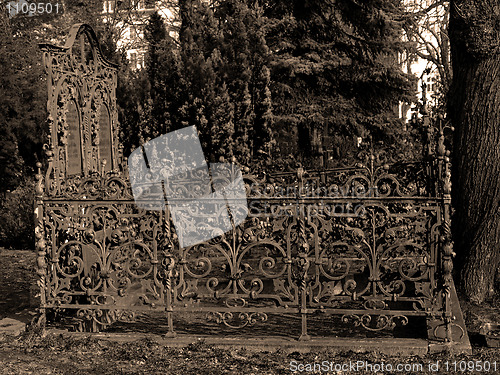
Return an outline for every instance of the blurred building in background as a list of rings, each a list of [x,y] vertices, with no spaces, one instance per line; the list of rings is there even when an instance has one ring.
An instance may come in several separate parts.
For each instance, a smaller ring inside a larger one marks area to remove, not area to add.
[[[164,20],[167,27],[169,35],[173,38],[177,38],[180,25],[178,14],[177,0],[166,0],[161,1],[149,0],[107,0],[103,2],[103,13],[104,21],[112,23],[119,34],[117,47],[126,51],[127,56],[133,68],[139,69],[144,68],[147,46],[144,35],[144,31],[149,17],[155,12],[161,15]]]
[[[418,77],[417,90],[417,98],[422,98],[425,90],[426,103],[430,106],[438,106],[440,97],[445,93],[451,80],[451,68],[448,37],[447,30],[449,14],[449,4],[438,0],[403,0],[408,14],[414,16],[405,28],[404,41],[410,42],[410,46],[400,57],[400,62],[403,70]],[[400,103],[400,118],[410,119],[413,112],[410,106]]]

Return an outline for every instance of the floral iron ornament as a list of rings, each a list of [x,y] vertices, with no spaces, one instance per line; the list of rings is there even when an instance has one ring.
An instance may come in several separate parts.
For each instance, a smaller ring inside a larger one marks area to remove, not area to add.
[[[378,331],[411,324],[420,317],[426,322],[428,339],[443,344],[468,340],[451,278],[453,250],[449,231],[451,211],[449,172],[450,161],[440,127],[428,132],[425,159],[417,162],[394,161],[370,150],[363,150],[358,164],[334,169],[307,170],[301,167],[272,174],[226,163],[206,165],[195,127],[188,127],[153,140],[133,152],[126,164],[121,155],[116,128],[115,67],[103,62],[89,26],[80,25],[72,30],[71,40],[90,39],[90,47],[75,53],[72,42],[65,47],[43,45],[45,66],[49,73],[50,139],[46,146],[47,162],[36,165],[36,251],[41,314],[38,321],[42,326],[46,310],[60,312],[65,318],[76,320],[79,330],[93,331],[105,328],[117,320],[131,320],[136,315],[158,311],[167,315],[168,337],[174,338],[183,327],[173,323],[194,313],[205,312],[210,324],[219,324],[230,330],[250,329],[252,335],[269,332],[277,318],[289,319],[285,325],[301,340],[336,334],[340,328]],[[438,123],[427,118],[427,127]],[[102,129],[110,129],[108,140]],[[320,319],[322,327],[313,326]]]

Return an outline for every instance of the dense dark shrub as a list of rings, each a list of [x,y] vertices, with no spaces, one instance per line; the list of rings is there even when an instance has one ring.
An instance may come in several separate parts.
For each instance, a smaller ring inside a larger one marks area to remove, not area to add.
[[[0,203],[0,246],[8,248],[23,249],[34,249],[34,181],[29,178],[25,178],[15,190],[5,192],[1,198]]]

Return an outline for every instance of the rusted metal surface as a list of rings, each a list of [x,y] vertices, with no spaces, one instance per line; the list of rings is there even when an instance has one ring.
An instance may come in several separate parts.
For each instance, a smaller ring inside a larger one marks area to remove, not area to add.
[[[45,150],[49,160],[49,168],[46,173],[46,190],[49,195],[62,193],[66,187],[69,176],[80,176],[102,175],[103,172],[118,171],[122,164],[121,148],[118,141],[119,137],[118,120],[116,105],[116,93],[117,75],[116,66],[104,58],[94,32],[90,26],[83,24],[76,24],[71,29],[66,43],[63,47],[47,44],[39,44],[43,54],[43,64],[47,73],[48,91],[48,100],[47,104],[50,138]]]
[[[116,125],[116,68],[102,59],[95,36],[84,24],[72,30],[73,41],[83,34],[89,39],[93,58],[87,65],[74,65],[70,40],[66,47],[43,46],[45,65],[49,74],[49,111],[51,118],[51,137],[47,146],[48,165],[44,174],[40,163],[36,189],[36,244],[42,315],[48,310],[75,311],[82,330],[96,330],[119,320],[133,320],[135,313],[156,310],[166,311],[170,337],[176,336],[172,315],[204,311],[208,319],[235,329],[257,324],[265,325],[269,314],[295,314],[301,318],[301,340],[309,340],[308,319],[312,314],[340,315],[344,324],[363,327],[372,332],[407,324],[409,317],[422,316],[428,318],[430,338],[450,341],[464,335],[464,327],[454,323],[450,299],[453,250],[450,238],[450,160],[444,145],[443,127],[439,122],[433,134],[429,129],[429,140],[424,161],[417,163],[396,163],[370,151],[360,155],[360,162],[351,168],[311,171],[299,168],[291,172],[268,174],[247,172],[244,177],[250,214],[244,223],[210,241],[186,248],[179,247],[168,210],[161,212],[140,209],[135,205],[121,155]],[[80,115],[82,171],[73,175],[68,170],[65,113],[67,100],[74,100]],[[98,136],[101,105],[109,110],[111,135],[109,168],[105,168]]]

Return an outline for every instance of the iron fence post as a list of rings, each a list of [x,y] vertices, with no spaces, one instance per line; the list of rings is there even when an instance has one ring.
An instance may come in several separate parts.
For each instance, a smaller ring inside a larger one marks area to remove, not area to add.
[[[39,315],[35,318],[34,323],[42,329],[45,327],[46,319],[46,278],[47,272],[46,249],[44,226],[43,187],[43,176],[41,172],[42,163],[38,162],[36,164],[37,169],[35,191],[35,208],[34,212],[35,218],[35,245],[37,253],[36,268],[36,272],[38,276],[37,282],[40,288],[40,300]]]

